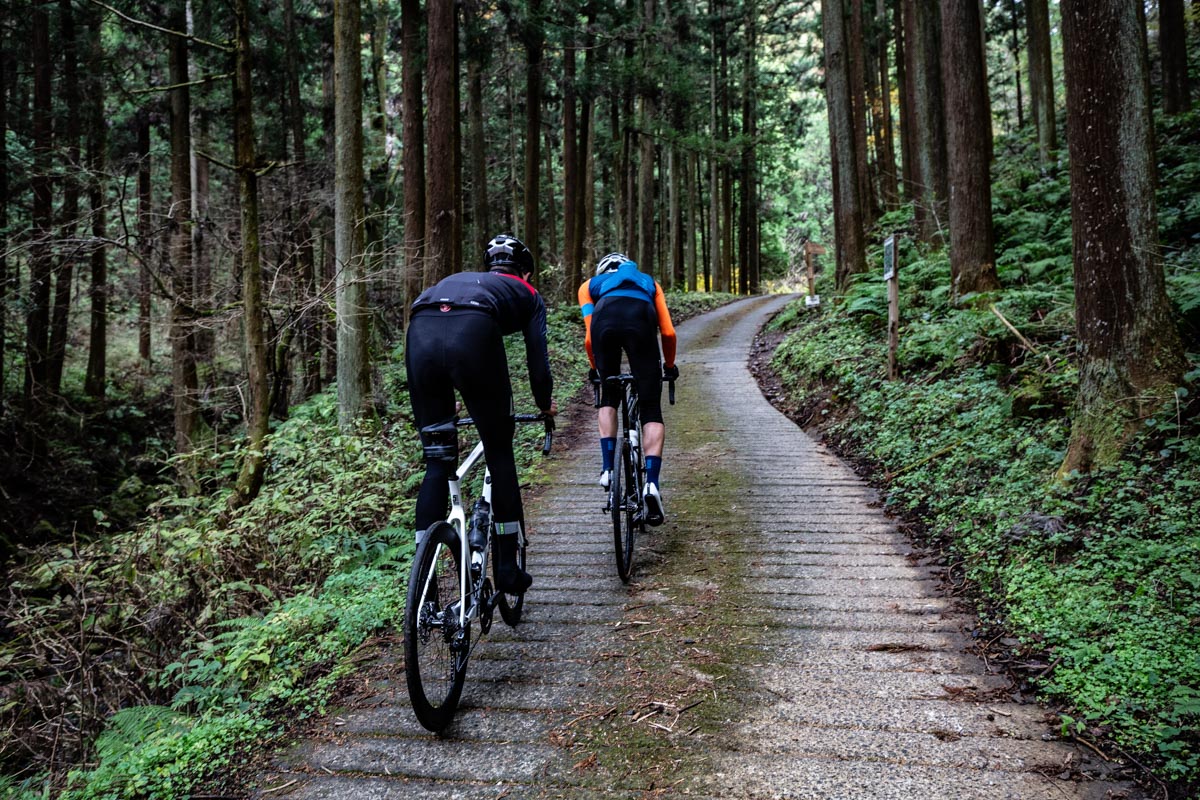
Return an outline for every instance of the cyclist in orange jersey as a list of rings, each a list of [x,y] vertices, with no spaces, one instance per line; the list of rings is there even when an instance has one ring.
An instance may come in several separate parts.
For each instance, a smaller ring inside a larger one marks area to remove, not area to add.
[[[659,484],[665,431],[661,406],[662,378],[675,379],[679,373],[676,363],[676,335],[661,286],[649,275],[640,271],[637,264],[621,253],[610,253],[598,261],[595,275],[579,287],[578,296],[587,331],[585,345],[593,370],[602,382],[601,404],[598,415],[602,462],[600,485],[607,489],[611,480],[616,442],[618,395],[606,382],[607,378],[620,374],[622,350],[628,358],[630,370],[637,382],[643,426],[642,440],[646,459],[647,480],[645,491],[648,524],[660,526],[665,519],[665,509]],[[661,336],[661,361],[658,340]]]

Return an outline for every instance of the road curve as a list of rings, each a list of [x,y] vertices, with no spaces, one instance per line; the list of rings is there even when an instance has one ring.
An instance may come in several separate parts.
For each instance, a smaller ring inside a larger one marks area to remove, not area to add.
[[[768,296],[738,302],[679,325],[682,376],[677,406],[666,408],[668,437],[663,479],[669,522],[640,540],[636,576],[628,587],[617,580],[597,476],[599,462],[590,406],[573,406],[565,416],[581,433],[575,445],[550,459],[544,487],[527,501],[534,583],[522,625],[511,631],[499,622],[474,652],[460,713],[446,737],[431,737],[418,726],[406,701],[398,642],[364,668],[362,690],[257,778],[254,795],[266,798],[390,800],[394,798],[867,798],[1076,800],[1141,797],[1133,786],[1102,781],[1103,765],[1093,753],[1059,740],[1046,710],[1020,701],[1006,680],[969,652],[971,617],[939,592],[940,570],[924,562],[880,508],[875,493],[844,464],[765,401],[746,365],[753,334],[788,298]]]

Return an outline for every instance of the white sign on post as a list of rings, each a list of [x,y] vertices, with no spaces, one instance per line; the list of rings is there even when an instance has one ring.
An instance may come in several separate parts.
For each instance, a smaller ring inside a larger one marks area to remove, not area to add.
[[[883,277],[884,281],[892,279],[895,275],[895,236],[893,235],[887,238],[884,243],[884,270]]]

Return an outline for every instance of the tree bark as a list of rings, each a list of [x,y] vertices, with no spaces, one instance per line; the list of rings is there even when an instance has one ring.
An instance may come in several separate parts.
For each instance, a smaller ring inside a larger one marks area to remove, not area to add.
[[[899,201],[899,194],[894,139],[891,98],[890,64],[888,56],[888,33],[889,29],[886,0],[877,0],[876,10],[877,36],[877,58],[879,85],[879,95],[875,121],[878,167],[883,207],[888,210],[895,208]]]
[[[468,170],[471,178],[471,214],[474,230],[468,240],[473,252],[492,237],[487,179],[486,144],[483,114],[483,76],[489,41],[486,21],[482,16],[483,10],[478,0],[472,0],[464,6],[467,48],[468,120],[469,134],[468,138],[469,164]]]
[[[190,89],[188,85],[188,41],[180,36],[170,34],[168,43],[169,57],[169,80],[174,89],[170,91],[171,119],[171,161],[170,168],[172,192],[170,215],[170,255],[173,293],[171,313],[172,375],[174,398],[175,444],[177,453],[190,453],[199,429],[198,384],[195,354],[195,321],[192,293],[194,282],[191,181]],[[175,0],[169,18],[169,28],[178,31],[186,30],[185,0]],[[185,469],[185,481],[190,471]]]
[[[844,0],[822,0],[823,35],[826,72],[826,91],[835,186],[834,219],[837,256],[836,283],[839,289],[844,287],[850,275],[866,271],[862,202],[856,169],[857,159],[855,149],[864,145],[857,137],[854,122],[849,53],[847,49],[847,11]]]
[[[360,0],[334,0],[334,37],[336,141],[335,241],[337,316],[337,372],[339,423],[343,428],[349,427],[368,409],[370,389],[368,351],[369,312],[367,308],[364,269],[364,197],[362,107],[361,20]]]
[[[9,298],[9,269],[7,253],[10,245],[8,229],[9,174],[7,144],[8,120],[8,83],[9,61],[7,36],[0,32],[0,387],[6,387],[7,313]],[[4,391],[0,388],[0,405],[4,404]]]
[[[868,139],[867,125],[868,103],[865,59],[866,39],[864,30],[863,9],[864,0],[849,0],[850,9],[849,24],[846,34],[847,51],[854,129],[855,170],[859,187],[859,195],[862,206],[864,228],[870,226],[877,215],[878,204],[873,189],[867,157]]]
[[[81,134],[80,94],[78,72],[79,57],[75,15],[70,0],[59,0],[60,37],[63,63],[61,90],[65,113],[62,122],[62,142],[65,146],[66,170],[62,178],[63,194],[60,235],[65,245],[61,250],[55,271],[53,312],[47,366],[47,386],[50,393],[56,395],[60,393],[65,358],[76,259],[79,248],[77,242],[81,185],[78,175],[82,172],[80,144]]]
[[[563,47],[563,183],[564,191],[562,264],[565,276],[563,288],[564,300],[569,303],[574,296],[581,281],[581,266],[577,258],[577,236],[578,206],[580,202],[580,189],[578,147],[576,84],[576,44],[573,26],[578,16],[572,9],[568,15],[568,20]]]
[[[895,62],[897,97],[899,107],[901,171],[898,177],[898,187],[902,188],[905,202],[913,202],[917,195],[918,177],[915,165],[913,139],[915,127],[911,93],[906,68],[907,59],[905,37],[905,12],[902,5],[898,5],[894,17],[894,35],[896,46]]]
[[[303,108],[300,91],[300,65],[294,0],[284,0],[288,126],[291,138],[291,155],[298,165],[289,175],[289,190],[296,217],[292,233],[296,259],[294,301],[298,306],[299,349],[303,375],[299,383],[299,399],[309,398],[321,390],[319,318],[319,305],[312,226],[313,210],[308,191],[310,168],[308,161]]]
[[[240,209],[243,324],[247,362],[246,444],[240,472],[227,504],[232,510],[250,503],[257,496],[262,485],[265,468],[265,441],[268,430],[269,399],[260,249],[259,208],[252,86],[252,58],[249,29],[249,0],[235,0],[236,56],[234,91],[234,135]]]
[[[947,218],[948,173],[940,60],[940,14],[937,0],[904,0],[906,73],[909,101],[912,105],[912,150],[916,188],[914,199],[919,234],[924,241],[933,241],[942,237]]]
[[[107,227],[104,171],[106,167],[107,132],[102,65],[104,56],[101,35],[102,16],[97,9],[90,14],[89,49],[89,95],[90,117],[88,139],[88,159],[91,176],[89,190],[89,204],[92,217],[92,236],[98,240],[107,239]],[[89,353],[85,384],[85,390],[88,395],[97,398],[103,397],[106,389],[108,278],[107,271],[107,251],[104,245],[93,245],[90,255],[91,276]]]
[[[50,312],[50,293],[53,263],[50,247],[52,206],[52,184],[50,174],[50,160],[52,144],[52,102],[49,21],[45,6],[38,4],[31,9],[31,60],[33,69],[32,152],[32,169],[30,184],[32,191],[29,293],[30,297],[27,318],[24,397],[29,415],[36,417],[46,403]]]
[[[153,256],[153,239],[151,165],[150,137],[151,133],[149,112],[141,108],[137,114],[137,219],[138,285],[138,345],[139,359],[143,373],[148,374],[152,359],[151,294],[151,260]]]
[[[405,305],[405,325],[411,311],[411,305],[423,287],[425,228],[425,160],[421,47],[421,13],[420,0],[401,0],[402,82],[404,213],[405,266],[404,271]]]
[[[991,128],[983,67],[983,46],[978,0],[941,0],[943,80],[944,84],[949,174],[949,207],[951,282],[952,297],[957,299],[967,294],[998,289],[1000,284],[996,275],[990,187]]]
[[[456,79],[454,65],[455,11],[453,0],[429,0],[427,5],[428,25],[428,115],[426,181],[426,250],[424,284],[427,288],[458,269],[453,261],[454,247],[454,219],[456,212],[454,188],[454,86]]]
[[[528,7],[528,17],[523,27],[523,36],[526,52],[526,113],[523,230],[520,236],[532,255],[534,266],[533,280],[535,286],[539,284],[540,262],[540,224],[539,215],[542,82],[542,66],[544,35],[542,26],[543,0],[530,0]]]
[[[1141,6],[1120,0],[1062,0],[1062,12],[1066,84],[1077,333],[1080,341],[1079,384],[1071,437],[1061,473],[1114,463],[1136,428],[1178,387],[1186,363],[1165,290],[1157,227],[1154,142]]]
[[[1173,115],[1187,111],[1191,106],[1187,56],[1186,25],[1183,0],[1159,0],[1159,40],[1162,68],[1163,111]]]
[[[1053,151],[1057,148],[1057,142],[1049,16],[1047,0],[1026,0],[1028,65],[1027,69],[1029,77],[1031,112],[1037,128],[1039,161],[1045,165],[1051,160]]]

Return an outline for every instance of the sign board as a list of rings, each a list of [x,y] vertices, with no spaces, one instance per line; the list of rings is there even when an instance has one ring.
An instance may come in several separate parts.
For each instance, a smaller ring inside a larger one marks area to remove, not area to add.
[[[825,247],[811,241],[807,241],[805,244],[805,253],[812,255],[822,255],[827,252]]]
[[[810,295],[805,298],[806,307],[811,308],[820,306],[820,295]]]
[[[892,280],[895,276],[895,236],[893,235],[887,238],[884,243],[884,269],[883,280]]]

